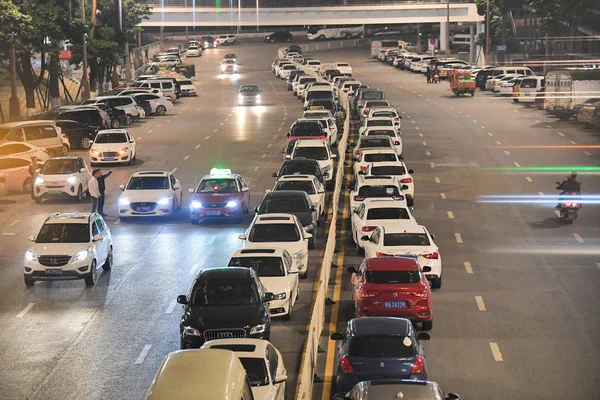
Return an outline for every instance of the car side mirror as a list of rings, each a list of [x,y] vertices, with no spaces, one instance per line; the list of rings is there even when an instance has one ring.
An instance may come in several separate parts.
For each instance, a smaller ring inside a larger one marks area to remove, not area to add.
[[[311,233],[305,232],[304,235],[304,239],[309,239],[313,238],[313,235]]]
[[[435,239],[435,235],[434,234],[430,234],[431,238],[434,239]]]
[[[399,145],[402,144],[398,141],[394,141],[394,145]]]
[[[458,394],[454,393],[448,393],[445,398],[445,400],[460,400],[460,396]]]
[[[177,303],[185,305],[188,304],[188,300],[186,295],[179,295],[177,298]]]
[[[291,155],[290,154],[286,154],[285,157],[285,159],[291,159]]]
[[[277,384],[285,382],[287,379],[287,375],[280,375],[276,376],[273,382],[273,384]]]
[[[330,339],[333,340],[337,341],[338,340],[342,340],[343,338],[343,334],[340,332],[335,332],[330,335]]]
[[[35,241],[35,237],[34,235],[30,235],[29,237],[28,235],[28,241],[33,242]]]
[[[417,339],[420,340],[430,340],[430,338],[431,338],[429,334],[424,332],[419,332],[417,336]]]
[[[241,190],[242,192],[246,192],[250,190],[250,188],[246,186],[247,187],[243,187]]]
[[[413,174],[414,172],[414,170],[413,169],[409,169],[408,172],[409,174]]]
[[[355,267],[353,266],[349,267],[347,269],[348,274],[349,273],[357,273],[357,271]]]
[[[263,301],[266,302],[274,300],[274,294],[270,292],[266,292],[264,295]]]
[[[286,134],[287,137],[290,137],[291,135],[290,131],[289,133],[288,131]]]
[[[86,168],[81,168],[80,167],[79,172],[82,173],[86,172]]]
[[[97,236],[94,236],[92,241],[95,242],[101,241],[102,239],[103,238],[99,235],[95,235]]]
[[[238,234],[238,239],[242,240],[246,240],[246,235],[244,234],[240,234],[239,236]]]
[[[125,190],[125,185],[119,185],[119,189],[123,191]]]
[[[259,210],[259,207],[258,206],[254,208],[254,213],[257,214],[258,214]]]
[[[403,190],[407,190],[410,188],[406,185],[402,185],[401,189]]]
[[[357,174],[360,175],[366,175],[366,172],[362,170],[359,170]]]
[[[194,193],[195,191],[195,189],[193,188],[188,188],[188,192],[190,193]]]

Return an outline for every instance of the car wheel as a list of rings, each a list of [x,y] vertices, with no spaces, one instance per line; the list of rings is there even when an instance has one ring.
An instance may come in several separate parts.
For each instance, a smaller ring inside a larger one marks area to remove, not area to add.
[[[133,122],[133,117],[131,115],[127,115],[126,119],[126,123],[127,125],[131,125]]]
[[[124,222],[128,220],[128,217],[119,217],[119,220],[122,222]]]
[[[288,313],[283,316],[283,319],[287,321],[291,320],[292,318],[293,307],[291,305],[291,298],[290,300],[290,304],[289,308]]]
[[[82,186],[80,185],[77,192],[76,199],[77,202],[81,202],[83,198],[83,193]]]
[[[24,192],[31,193],[32,189],[32,185],[31,178],[29,177],[25,179],[25,180],[22,187]]]
[[[40,197],[33,197],[34,200],[36,204],[41,204],[42,202],[42,198]]]
[[[327,39],[326,38],[324,35],[321,35],[319,38],[319,40],[323,41]]]
[[[96,260],[92,260],[91,270],[88,274],[84,279],[87,286],[92,286],[95,284],[96,276]]]
[[[62,147],[62,154],[63,156],[67,156],[69,152],[69,147],[65,144],[63,144]]]
[[[165,106],[161,105],[158,105],[156,109],[156,114],[160,116],[165,115],[166,111],[167,111]]]
[[[314,235],[313,237],[309,239],[308,246],[309,249],[315,249],[316,247]]]
[[[438,289],[442,287],[442,278],[440,275],[440,277],[431,281],[431,287],[435,289]]]
[[[32,277],[25,275],[24,276],[24,282],[27,287],[30,287],[34,286],[34,281]]]
[[[80,144],[83,149],[88,149],[90,148],[92,144],[92,140],[90,138],[86,137],[85,137],[81,139]]]
[[[423,322],[422,323],[422,329],[425,330],[431,330],[433,326],[433,321],[425,321]]]
[[[116,129],[118,129],[119,128],[121,124],[119,119],[117,118],[116,118],[111,121],[111,128]]]
[[[191,219],[190,221],[192,225],[197,225],[199,224],[199,220],[197,219]]]
[[[102,266],[103,270],[107,271],[110,270],[111,270],[113,263],[113,251],[112,246],[111,246],[105,262]]]

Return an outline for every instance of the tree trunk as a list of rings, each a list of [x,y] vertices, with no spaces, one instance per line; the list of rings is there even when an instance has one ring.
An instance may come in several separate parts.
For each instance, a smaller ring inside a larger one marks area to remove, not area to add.
[[[36,76],[31,64],[31,51],[23,51],[18,54],[17,58],[16,69],[25,92],[26,102],[26,107],[29,109],[35,109],[36,106],[35,101],[35,90],[42,81],[46,70],[45,55],[44,51],[41,54],[41,68],[40,75]]]
[[[98,76],[98,66],[96,60],[91,59],[89,63],[90,71],[89,79],[90,83],[90,91],[93,92],[97,90]]]
[[[50,60],[49,71],[49,93],[50,107],[52,108],[60,106],[61,104],[59,85],[60,62],[59,60],[58,53],[53,53]]]

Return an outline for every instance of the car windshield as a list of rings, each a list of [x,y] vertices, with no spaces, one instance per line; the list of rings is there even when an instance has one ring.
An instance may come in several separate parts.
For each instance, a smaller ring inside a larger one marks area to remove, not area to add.
[[[286,198],[281,198],[277,197],[264,198],[259,207],[259,214],[276,213],[284,213],[307,212],[310,210],[309,205],[305,198],[299,196],[295,196]]]
[[[416,344],[410,337],[401,335],[395,336],[372,335],[370,336],[356,336],[351,338],[351,342],[348,351],[348,356],[359,357],[378,357],[401,358],[412,357],[416,355]]]
[[[329,160],[329,155],[325,147],[296,147],[294,154],[294,158],[299,158],[319,160]]]
[[[259,91],[259,90],[258,86],[252,85],[245,85],[240,88],[240,93],[254,93]]]
[[[371,108],[376,107],[386,106],[390,105],[386,102],[388,101],[369,101],[366,105],[366,106]]]
[[[305,113],[304,116],[306,118],[328,118],[330,117],[330,113],[328,112],[312,112],[308,113]]]
[[[295,242],[301,239],[297,228],[295,224],[274,224],[262,223],[253,225],[249,235],[249,240],[252,242]]]
[[[397,157],[395,153],[383,153],[381,154],[365,154],[364,157],[364,161],[367,162],[390,162],[397,161]]]
[[[319,172],[318,174],[319,169],[318,165],[309,165],[307,164],[303,165],[299,165],[283,165],[280,171],[279,176],[299,174],[304,175],[311,175],[320,176]]]
[[[389,139],[368,139],[366,140],[361,140],[359,146],[361,148],[365,148],[384,147],[391,147],[391,145]]]
[[[406,170],[404,167],[400,166],[373,166],[369,171],[371,175],[404,175],[406,174]]]
[[[363,91],[362,98],[364,100],[375,100],[382,99],[385,97],[384,96],[383,92],[377,91],[365,91],[364,93]]]
[[[418,283],[422,280],[420,274],[418,270],[406,271],[402,271],[393,270],[389,271],[366,271],[365,275],[367,283],[378,284],[405,284]]]
[[[353,91],[354,90],[360,86],[360,84],[345,84],[345,88],[346,87]]]
[[[312,124],[297,124],[292,128],[291,132],[291,136],[323,136],[323,132],[320,128],[320,124],[316,121]]]
[[[77,160],[73,159],[49,159],[43,166],[40,171],[40,174],[44,175],[65,174],[72,174],[78,172],[77,165]]]
[[[367,213],[367,220],[383,220],[406,219],[410,219],[408,212],[405,208],[389,207],[391,208],[377,208],[369,209]]]
[[[121,143],[127,143],[127,137],[125,133],[112,133],[110,134],[98,134],[95,139],[94,142],[98,144]]]
[[[235,60],[233,59],[224,59],[223,62],[225,64],[235,64]]]
[[[136,177],[132,177],[127,185],[126,190],[160,190],[169,189],[169,181],[167,177],[162,177],[158,176],[152,177],[143,177],[140,176]]]
[[[259,277],[280,277],[285,276],[284,266],[280,257],[235,257],[230,260],[229,265],[231,267],[240,267],[251,268],[256,272]]]
[[[431,244],[428,237],[426,233],[386,233],[384,236],[384,246],[428,246]]]
[[[247,278],[240,279],[222,278],[214,279],[199,279],[196,284],[193,290],[190,303],[193,306],[213,306],[232,305],[255,304],[260,303],[260,297],[253,279]]]
[[[251,358],[239,357],[240,360],[246,372],[250,385],[254,387],[259,386],[265,386],[269,384],[269,379],[267,373],[266,365],[264,359],[260,358]]]
[[[211,193],[215,192],[222,193],[237,193],[237,187],[236,183],[234,179],[205,179],[201,181],[201,182],[196,191],[196,193]]]
[[[310,82],[316,82],[316,78],[301,78],[301,81],[300,79],[299,84],[306,84]]]
[[[333,98],[333,94],[332,92],[328,90],[329,91],[318,90],[320,91],[309,91],[306,96],[306,100],[323,99],[329,99]]]
[[[296,181],[279,181],[275,187],[275,191],[292,190],[298,190],[303,191],[310,195],[316,194],[316,192],[313,184],[311,181],[303,180]]]
[[[391,197],[400,195],[399,189],[395,186],[391,185],[379,185],[375,186],[362,186],[358,192],[358,196],[363,197]]]
[[[391,119],[388,119],[384,120],[367,120],[367,127],[371,127],[388,126],[392,126],[393,124]]]
[[[83,224],[79,223],[68,223],[60,224],[45,224],[40,231],[36,239],[36,243],[86,243],[90,241],[90,231],[88,223]]]

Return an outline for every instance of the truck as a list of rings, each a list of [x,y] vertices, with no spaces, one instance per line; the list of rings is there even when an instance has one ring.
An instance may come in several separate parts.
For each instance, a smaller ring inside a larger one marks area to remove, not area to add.
[[[473,97],[475,94],[475,88],[476,90],[475,82],[468,72],[460,72],[456,70],[452,70],[449,77],[450,84],[450,88],[454,95],[457,97],[464,95],[469,94]]]
[[[403,51],[406,44],[404,41],[398,40],[372,40],[371,43],[371,55],[373,58],[377,58],[381,50],[390,49],[394,49],[398,50]]]
[[[562,120],[569,120],[572,116],[575,105],[582,103],[589,98],[598,97],[600,93],[600,69],[566,68],[568,69],[553,70],[546,73],[545,78],[545,91],[544,108],[549,112],[554,114]]]

